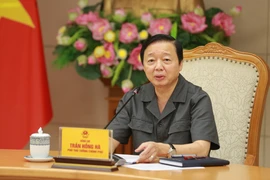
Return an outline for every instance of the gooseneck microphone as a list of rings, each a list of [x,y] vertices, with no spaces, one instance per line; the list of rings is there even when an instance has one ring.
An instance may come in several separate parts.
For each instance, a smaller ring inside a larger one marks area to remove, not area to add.
[[[107,128],[113,121],[116,117],[122,110],[126,105],[135,95],[139,93],[140,87],[140,86],[136,88],[133,90],[133,93],[129,98],[122,106],[119,110],[114,116],[111,120],[104,128],[104,129],[108,129]]]

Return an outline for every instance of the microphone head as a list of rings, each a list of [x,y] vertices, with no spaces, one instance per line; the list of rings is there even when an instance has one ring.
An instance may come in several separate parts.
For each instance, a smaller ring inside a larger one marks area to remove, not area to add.
[[[135,88],[133,92],[134,94],[138,94],[140,90],[140,85],[139,87]]]

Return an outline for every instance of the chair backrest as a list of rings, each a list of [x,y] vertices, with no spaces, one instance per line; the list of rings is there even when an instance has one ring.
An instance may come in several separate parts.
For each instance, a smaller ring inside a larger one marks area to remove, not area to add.
[[[221,148],[215,151],[211,151],[211,156],[227,159],[232,163],[239,164],[258,165],[259,153],[260,133],[265,102],[269,85],[269,69],[266,63],[259,57],[251,53],[241,52],[217,43],[208,43],[207,45],[198,47],[194,49],[184,51],[183,69],[181,73],[186,79],[195,84],[200,86],[209,94],[211,99],[220,141]]]

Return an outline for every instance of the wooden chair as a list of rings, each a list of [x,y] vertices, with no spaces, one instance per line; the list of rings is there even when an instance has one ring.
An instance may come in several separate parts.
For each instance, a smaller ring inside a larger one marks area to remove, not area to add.
[[[258,165],[259,155],[260,132],[265,103],[269,85],[269,68],[263,59],[253,54],[245,52],[241,52],[228,47],[223,46],[217,43],[209,43],[207,45],[184,51],[184,56],[183,69],[181,73],[185,78],[193,83],[202,87],[210,96],[212,101],[214,113],[220,141],[221,149],[211,152],[211,156],[227,159],[232,163],[235,164]]]

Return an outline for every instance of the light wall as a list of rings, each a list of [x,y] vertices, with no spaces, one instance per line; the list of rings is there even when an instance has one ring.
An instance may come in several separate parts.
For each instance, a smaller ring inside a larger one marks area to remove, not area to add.
[[[90,81],[82,78],[78,76],[73,66],[66,67],[60,70],[52,66],[54,58],[52,53],[56,44],[56,35],[59,28],[66,23],[68,18],[67,13],[69,9],[76,7],[77,0],[38,0],[39,11],[41,22],[44,47],[46,59],[48,77],[54,116],[50,124],[45,127],[45,131],[51,134],[52,138],[52,143],[51,150],[58,150],[58,126],[71,126],[101,128],[105,126],[108,121],[107,115],[108,105],[105,98],[108,96],[108,88],[103,85],[100,80]],[[270,26],[270,4],[268,0],[248,0],[244,1],[238,0],[228,0],[224,1],[210,0],[204,0],[206,9],[210,7],[218,7],[226,11],[236,5],[240,5],[244,8],[241,15],[233,20],[236,25],[236,33],[232,36],[230,46],[238,50],[250,52],[260,56],[270,64],[270,36],[269,32]],[[268,95],[265,111],[261,135],[261,143],[260,166],[270,167],[270,153],[270,94]],[[99,0],[90,0],[90,4],[95,4]]]

